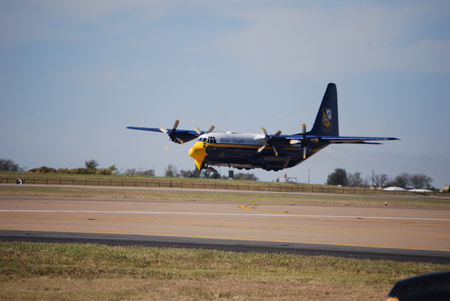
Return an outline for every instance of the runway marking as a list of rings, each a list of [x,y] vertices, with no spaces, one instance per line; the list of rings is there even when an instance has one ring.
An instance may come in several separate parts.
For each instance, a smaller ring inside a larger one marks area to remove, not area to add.
[[[340,246],[361,247],[372,248],[393,249],[408,250],[431,251],[450,252],[449,250],[445,249],[432,249],[400,247],[388,246],[364,245],[351,244],[333,243],[318,242],[306,241],[299,241],[277,240],[273,240],[250,238],[241,238],[227,237],[205,236],[186,235],[164,234],[149,234],[145,233],[123,232],[103,232],[83,231],[83,233],[98,234],[111,234],[130,235],[153,236],[189,238],[212,239],[232,240],[243,241],[252,241],[271,242],[299,244],[312,244],[319,245]],[[57,231],[52,230],[48,231],[40,231],[25,229],[15,229],[14,231],[46,232],[63,233],[78,233],[80,232]]]
[[[425,218],[405,217],[383,217],[361,216],[348,216],[326,215],[312,215],[295,213],[285,212],[253,214],[229,213],[216,213],[194,212],[159,212],[137,211],[99,211],[77,210],[18,210],[12,209],[10,210],[0,210],[0,212],[22,212],[45,213],[96,213],[119,214],[153,214],[176,215],[204,215],[227,216],[260,216],[283,217],[295,217],[318,218],[334,218],[357,219],[370,219],[393,220],[411,220],[434,221],[450,221],[450,219]],[[268,212],[277,212],[250,208],[247,207],[252,205],[242,205],[238,208],[249,210]]]
[[[362,219],[373,219],[396,220],[415,220],[436,221],[450,221],[450,219],[423,218],[405,217],[383,217],[361,216],[346,216],[324,215],[312,215],[296,213],[288,212],[273,211],[260,209],[250,208],[247,206],[254,206],[256,205],[251,205],[247,204],[249,205],[242,205],[238,207],[242,209],[251,210],[265,212],[271,212],[274,214],[276,213],[280,215],[299,216],[304,217],[327,218],[339,218]],[[266,214],[262,214],[260,215],[264,215]]]
[[[92,221],[103,222],[118,222],[137,223],[160,224],[175,224],[192,225],[225,226],[231,227],[240,226],[235,223],[211,223],[197,222],[175,221],[167,221],[141,220],[135,219],[131,220],[123,219],[101,218],[79,218],[57,217],[21,216],[15,215],[17,216],[0,216],[3,218],[15,218],[38,219],[67,220],[76,220],[92,222]],[[395,233],[400,234],[422,234],[442,236],[450,236],[450,233],[422,232],[403,231],[383,230],[366,229],[344,228],[335,228],[337,227],[329,228],[321,227],[289,226],[283,226],[263,224],[244,224],[245,227],[260,228],[265,227],[269,228],[292,229],[304,229],[308,230],[331,231],[342,231],[365,232]],[[440,226],[448,226],[446,225],[437,225]]]

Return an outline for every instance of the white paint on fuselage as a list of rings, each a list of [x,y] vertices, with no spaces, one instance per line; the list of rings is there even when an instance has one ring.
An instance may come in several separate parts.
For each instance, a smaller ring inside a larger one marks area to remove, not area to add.
[[[228,132],[224,133],[214,132],[210,133],[204,134],[198,137],[197,141],[203,141],[208,143],[223,144],[249,145],[255,145],[260,146],[266,144],[265,137],[263,134],[247,133],[242,133]]]

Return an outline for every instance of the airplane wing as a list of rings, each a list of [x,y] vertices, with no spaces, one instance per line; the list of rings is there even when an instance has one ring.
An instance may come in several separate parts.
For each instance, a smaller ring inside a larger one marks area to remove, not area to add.
[[[400,139],[392,137],[362,137],[346,136],[330,137],[324,136],[320,138],[320,141],[328,141],[329,143],[333,143],[337,144],[337,143],[358,144],[381,144],[383,143],[375,142],[367,142],[370,141],[383,141],[396,140],[400,140]]]
[[[176,129],[175,131],[172,129],[167,129],[165,132],[163,127],[163,129],[159,128],[154,128],[140,127],[128,126],[127,129],[139,130],[157,132],[164,133],[168,134],[171,139],[173,142],[181,144],[196,139],[200,134],[193,130],[186,130]],[[207,132],[203,131],[202,134]]]
[[[379,142],[367,142],[370,141],[380,141],[397,140],[401,140],[393,137],[368,137],[346,136],[328,136],[310,135],[306,135],[305,139],[309,141],[316,142],[326,142],[334,144],[344,143],[349,144],[383,144]],[[290,144],[302,144],[302,140],[305,138],[301,135],[292,135],[288,136],[281,137],[283,138],[291,140]]]
[[[202,131],[197,127],[193,130],[182,130],[178,129],[179,120],[176,120],[172,129],[165,129],[164,127],[156,128],[138,127],[130,126],[126,128],[128,129],[148,131],[159,132],[167,134],[171,140],[176,143],[181,144],[195,139],[201,135],[207,133],[211,132],[215,129],[212,125],[208,131]]]

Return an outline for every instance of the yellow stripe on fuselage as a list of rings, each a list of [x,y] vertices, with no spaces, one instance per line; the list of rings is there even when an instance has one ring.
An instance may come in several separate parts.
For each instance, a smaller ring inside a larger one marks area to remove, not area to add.
[[[206,155],[206,148],[210,147],[219,148],[217,149],[224,148],[249,149],[253,149],[257,150],[262,146],[260,145],[238,144],[231,144],[213,143],[209,143],[198,141],[194,143],[194,145],[189,151],[189,155],[195,159],[191,153],[193,153],[196,149],[198,152],[197,156],[205,155],[201,157],[202,161]],[[299,149],[295,147],[286,147],[288,148],[283,148],[283,150],[289,150],[294,151]],[[267,145],[265,149],[272,149],[272,147],[268,145]]]

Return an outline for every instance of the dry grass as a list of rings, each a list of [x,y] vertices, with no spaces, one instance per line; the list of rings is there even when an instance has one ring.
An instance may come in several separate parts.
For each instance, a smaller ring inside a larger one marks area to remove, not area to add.
[[[413,193],[405,191],[385,191],[377,189],[350,187],[340,187],[329,185],[323,185],[299,183],[288,183],[268,182],[237,180],[232,181],[220,179],[155,177],[141,176],[97,175],[40,174],[21,173],[0,172],[0,181],[6,184],[11,184],[16,183],[17,178],[25,179],[27,184],[52,185],[70,185],[124,187],[182,188],[191,189],[218,189],[227,190],[271,192],[300,192],[307,193],[309,192],[320,193],[381,196],[381,197],[388,196],[424,197],[434,198],[438,197],[450,199],[449,193],[439,192],[428,193],[425,195],[422,193]]]
[[[313,194],[248,192],[215,191],[183,190],[182,191],[166,189],[162,190],[156,189],[138,188],[134,189],[132,188],[122,189],[113,187],[104,189],[100,188],[75,187],[73,188],[55,188],[41,187],[19,186],[10,187],[6,186],[0,186],[0,195],[9,196],[38,196],[61,197],[91,197],[125,199],[138,199],[197,200],[220,201],[257,202],[309,203],[314,204],[326,204],[373,205],[380,206],[387,202],[391,206],[428,207],[450,207],[450,200],[438,198],[414,198],[387,196],[360,196],[356,195],[348,196],[317,194]]]
[[[393,284],[399,279],[419,274],[450,269],[450,265],[353,259],[319,256],[307,256],[291,254],[241,253],[213,250],[199,250],[135,247],[113,247],[100,245],[76,244],[15,243],[0,242],[0,300],[294,300],[383,300]],[[449,201],[435,198],[427,199],[380,197],[341,196],[255,193],[156,190],[144,189],[137,190],[129,189],[56,188],[19,186],[15,187],[0,186],[0,195],[66,197],[90,197],[135,199],[180,199],[253,202],[321,203],[334,204],[381,205],[387,200],[390,206],[416,206],[449,207]]]
[[[306,256],[289,254],[245,253],[211,250],[194,250],[163,248],[129,247],[115,247],[99,245],[79,244],[14,243],[0,242],[0,300],[275,300],[383,300],[393,283],[399,279],[418,274],[450,269],[450,265],[442,265],[423,263],[361,260],[319,256]]]

